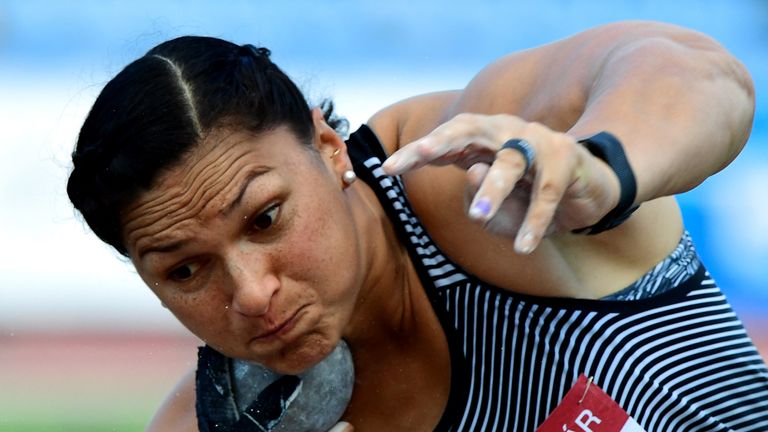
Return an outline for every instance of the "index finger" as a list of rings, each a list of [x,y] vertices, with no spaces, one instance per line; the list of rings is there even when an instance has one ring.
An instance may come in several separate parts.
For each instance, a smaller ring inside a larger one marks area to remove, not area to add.
[[[515,130],[521,126],[522,121],[514,116],[502,115],[489,116],[480,114],[462,113],[437,127],[424,137],[402,147],[391,155],[381,166],[386,174],[395,175],[427,165],[461,164],[465,168],[479,161],[492,162],[495,154],[503,137],[515,135]]]
[[[423,138],[405,146],[394,153],[383,163],[382,167],[387,174],[396,175],[428,165],[445,165],[454,164],[466,169],[479,162],[490,163],[494,160],[496,144],[491,140],[478,134],[468,135],[431,134]]]
[[[381,166],[384,172],[390,175],[397,175],[405,172],[428,164],[430,160],[442,156],[441,153],[433,151],[425,151],[425,145],[429,144],[430,137],[429,135],[400,148],[386,159]]]

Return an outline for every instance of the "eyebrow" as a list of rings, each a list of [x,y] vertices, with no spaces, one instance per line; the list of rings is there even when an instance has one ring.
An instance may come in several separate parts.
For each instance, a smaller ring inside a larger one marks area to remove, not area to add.
[[[176,251],[182,248],[186,243],[185,241],[178,241],[163,245],[152,246],[142,250],[139,253],[139,260],[141,260],[147,255],[151,253],[168,253]]]
[[[237,197],[223,209],[220,214],[225,217],[231,213],[236,208],[241,205],[246,192],[251,183],[258,177],[269,171],[268,169],[252,170],[243,181],[241,184]],[[182,240],[164,244],[162,244],[148,247],[139,251],[138,255],[140,261],[147,255],[153,253],[168,253],[178,251],[186,245],[187,241]]]
[[[268,169],[260,169],[249,172],[247,176],[242,183],[238,194],[234,200],[229,204],[221,211],[221,215],[225,217],[229,215],[234,209],[241,205],[242,201],[249,186],[253,180],[269,171]]]

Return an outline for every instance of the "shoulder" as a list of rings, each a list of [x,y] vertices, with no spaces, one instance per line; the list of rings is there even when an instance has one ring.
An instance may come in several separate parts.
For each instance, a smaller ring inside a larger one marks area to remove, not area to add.
[[[195,404],[195,371],[193,370],[185,375],[167,397],[150,423],[146,430],[150,432],[156,431],[159,432],[172,430],[177,431],[198,432]]]
[[[680,50],[688,48],[715,54],[726,54],[724,49],[713,39],[701,33],[671,24],[649,21],[623,21],[598,26],[548,44],[507,54],[491,62],[479,70],[464,88],[414,96],[384,108],[371,117],[368,123],[378,134],[388,151],[421,137],[442,123],[459,114],[467,112],[486,114],[504,113],[517,115],[529,121],[536,121],[554,129],[564,131],[571,127],[583,110],[593,84],[608,60],[617,56],[634,55],[667,57],[671,60],[686,61]]]
[[[462,90],[446,90],[438,92],[423,94],[411,97],[386,107],[379,111],[370,118],[367,123],[376,133],[382,144],[387,154],[391,154],[399,148],[407,143],[427,134],[436,127],[449,119],[451,108],[460,98]]]
[[[591,87],[607,58],[626,46],[658,38],[662,44],[677,40],[706,42],[707,38],[697,36],[692,32],[665,24],[633,21],[601,26],[553,43],[503,56],[480,70],[463,89],[414,96],[385,108],[372,117],[369,124],[379,137],[388,154],[427,134],[446,121],[461,113],[498,114],[513,114],[528,121],[541,123],[555,130],[566,131],[576,123],[584,112]],[[551,241],[534,255],[525,257],[514,254],[512,240],[492,235],[466,217],[467,184],[465,171],[452,166],[429,166],[403,175],[410,201],[423,224],[444,251],[468,271],[491,283],[514,291],[554,295],[570,295],[579,290],[578,281],[589,278],[580,277],[574,269],[589,261],[611,262],[617,247],[631,241],[617,242],[615,236],[633,237],[622,233],[612,233],[611,248],[593,238],[575,237],[566,245]],[[635,261],[645,263],[644,259],[652,254],[644,253]],[[568,254],[572,242],[579,253]],[[578,258],[567,259],[571,254]]]

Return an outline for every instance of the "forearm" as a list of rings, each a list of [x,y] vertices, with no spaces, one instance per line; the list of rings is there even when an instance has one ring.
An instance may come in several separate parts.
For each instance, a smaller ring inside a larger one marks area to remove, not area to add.
[[[486,226],[500,210],[506,215],[504,226],[493,232],[515,237],[515,251],[529,254],[549,230],[564,232],[591,226],[606,217],[621,201],[619,177],[610,166],[575,141],[605,130],[620,138],[637,184],[634,204],[690,190],[731,162],[740,151],[749,136],[754,108],[752,82],[742,65],[714,41],[699,33],[664,24],[643,22],[626,22],[599,27],[545,46],[504,57],[484,68],[444,110],[445,123],[433,126],[427,136],[401,148],[384,165],[389,174],[400,174],[427,164],[456,164],[466,169],[478,161],[486,164],[468,174],[472,189],[468,215]],[[535,150],[535,158],[526,157],[522,152],[496,153],[509,138],[525,139]],[[530,197],[517,184],[530,187]],[[621,207],[632,208],[632,201]]]
[[[682,30],[678,33],[634,39],[610,52],[595,76],[582,115],[569,132],[579,138],[603,130],[611,131],[621,139],[636,176],[638,186],[637,203],[690,190],[731,162],[745,144],[750,131],[754,108],[754,98],[751,80],[742,65],[709,38]]]

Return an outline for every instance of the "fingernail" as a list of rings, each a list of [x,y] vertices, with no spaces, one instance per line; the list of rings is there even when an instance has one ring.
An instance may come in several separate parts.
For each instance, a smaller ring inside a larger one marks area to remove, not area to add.
[[[529,254],[533,251],[534,247],[534,237],[533,233],[527,230],[524,230],[519,233],[516,240],[515,248],[518,253],[525,254]]]
[[[382,164],[382,168],[389,174],[400,174],[406,171],[412,167],[414,162],[412,157],[408,158],[398,154],[399,155],[393,155]]]
[[[485,218],[489,214],[491,210],[491,201],[487,198],[479,198],[474,202],[470,208],[469,213],[469,218],[476,220],[481,220]]]
[[[344,432],[353,430],[352,426],[348,423],[343,421],[338,423],[332,428],[327,432]]]
[[[383,162],[382,167],[385,171],[391,171],[395,170],[400,162],[401,157],[400,159],[399,155],[392,155]]]

